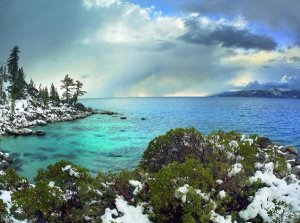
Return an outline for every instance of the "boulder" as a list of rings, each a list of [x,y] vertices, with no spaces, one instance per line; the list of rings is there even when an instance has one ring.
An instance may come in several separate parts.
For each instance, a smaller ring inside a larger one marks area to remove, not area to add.
[[[298,155],[298,151],[297,148],[296,148],[292,146],[288,146],[284,148],[284,152],[288,152],[289,154]]]
[[[47,123],[47,122],[43,120],[36,120],[36,124],[39,125],[43,126],[48,124]]]
[[[76,103],[74,106],[77,110],[84,111],[86,110],[86,107],[81,103]]]
[[[142,121],[146,120],[146,118],[142,117],[141,119]]]
[[[19,129],[13,129],[7,128],[6,131],[7,134],[17,136],[22,136],[20,135],[25,136],[32,135],[33,131],[32,130],[27,128]]]
[[[295,165],[300,165],[300,153],[298,153],[298,154],[295,161]]]
[[[22,128],[24,129],[19,129],[19,135],[28,136],[28,135],[32,135],[33,131],[32,130],[27,128]]]
[[[104,115],[117,115],[118,113],[111,111],[105,110],[101,110],[103,111],[99,111],[99,114]]]
[[[11,128],[13,129],[9,128],[7,128],[5,131],[7,134],[12,135],[18,136],[19,135],[19,131],[16,129]]]
[[[38,130],[35,132],[36,137],[37,136],[42,136],[46,135],[46,133],[42,131]]]
[[[6,160],[2,160],[1,162],[0,160],[0,170],[2,170],[9,166],[9,164]]]
[[[270,145],[272,145],[272,142],[269,138],[265,137],[258,137],[257,141],[258,145],[262,148],[266,148]]]
[[[296,175],[299,180],[300,176],[300,166],[295,166],[294,168],[293,166],[291,173]]]
[[[121,120],[127,120],[127,117],[120,117]]]

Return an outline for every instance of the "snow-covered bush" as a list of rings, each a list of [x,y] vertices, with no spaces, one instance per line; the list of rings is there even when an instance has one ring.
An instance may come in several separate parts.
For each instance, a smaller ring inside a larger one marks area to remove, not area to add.
[[[300,215],[300,180],[291,171],[290,157],[296,157],[277,145],[271,144],[270,140],[254,135],[248,137],[236,132],[214,132],[206,137],[194,129],[176,129],[156,138],[150,142],[139,167],[134,170],[126,170],[116,173],[100,173],[95,177],[90,176],[88,170],[66,161],[59,162],[39,171],[33,184],[29,184],[27,180],[18,176],[14,170],[7,168],[0,171],[0,221],[7,222],[21,220],[25,222],[100,222],[106,223],[115,222],[119,223],[177,222],[203,222],[214,223],[275,222],[298,223]]]

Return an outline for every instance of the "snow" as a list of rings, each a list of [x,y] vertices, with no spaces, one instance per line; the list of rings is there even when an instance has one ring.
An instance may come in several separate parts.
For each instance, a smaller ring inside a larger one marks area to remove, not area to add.
[[[246,142],[250,144],[251,145],[252,145],[254,141],[252,141],[254,140],[250,138],[246,138],[242,141],[245,142]]]
[[[234,140],[233,140],[229,142],[229,146],[233,148],[238,148],[239,146],[238,142]]]
[[[2,199],[7,206],[7,210],[10,215],[10,209],[12,206],[11,200],[11,196],[12,192],[10,191],[8,191],[0,190],[0,199]],[[16,219],[11,216],[7,219],[7,222],[18,223],[26,223],[26,221],[20,221]],[[20,209],[19,211],[21,211]]]
[[[237,157],[236,155],[236,159],[237,163],[239,161],[245,160],[243,159],[245,158],[239,155]]]
[[[240,212],[239,215],[245,220],[249,220],[255,218],[258,214],[262,217],[264,221],[268,222],[272,222],[273,219],[268,215],[268,211],[273,209],[275,207],[274,200],[282,201],[286,203],[291,205],[291,209],[285,209],[287,214],[291,214],[295,217],[299,217],[300,207],[300,180],[297,179],[295,175],[290,175],[288,182],[284,179],[280,179],[275,176],[273,172],[274,168],[274,163],[270,162],[270,163],[265,164],[263,170],[258,170],[253,177],[250,178],[250,182],[254,182],[260,179],[264,183],[268,185],[267,187],[264,187],[258,190],[255,195],[251,202],[246,209]]]
[[[97,195],[102,196],[103,196],[103,193],[99,190],[97,190],[95,191]]]
[[[80,176],[80,174],[73,169],[71,165],[68,165],[63,168],[62,169],[63,172],[67,172],[68,171],[70,176],[75,176],[73,177],[79,178]]]
[[[46,125],[50,122],[67,121],[86,117],[92,114],[92,112],[84,111],[79,111],[73,107],[62,104],[59,106],[53,106],[49,103],[48,107],[43,107],[40,102],[33,100],[29,95],[26,99],[20,100],[15,100],[15,111],[13,116],[11,116],[11,102],[0,106],[0,135],[7,133],[9,129],[13,130],[26,128],[38,125]],[[13,118],[13,120],[10,119]]]
[[[256,169],[262,169],[264,166],[264,164],[260,163],[255,163],[254,165]]]
[[[216,183],[220,185],[223,184],[223,180],[218,179],[217,181],[216,179]]]
[[[176,190],[174,196],[176,197],[174,198],[180,199],[181,197],[182,203],[184,203],[186,202],[186,194],[187,194],[189,189],[189,185],[187,184],[183,185],[185,186],[180,187]]]
[[[51,181],[50,181],[48,185],[49,187],[53,188],[55,186],[55,182]]]
[[[235,176],[237,174],[241,171],[243,167],[241,163],[237,163],[233,165],[231,170],[228,174],[229,177]]]
[[[135,190],[133,192],[134,195],[137,195],[143,188],[143,184],[141,182],[134,180],[129,180],[129,184],[134,187],[135,187]]]
[[[228,159],[228,160],[233,158],[236,156],[234,154],[228,151],[226,152],[227,156],[226,158]]]
[[[222,199],[226,197],[226,192],[223,190],[222,189],[219,193],[219,197]]]
[[[195,190],[196,194],[200,195],[205,201],[209,201],[210,199],[210,194],[208,193],[209,194],[205,193],[202,193],[200,189],[196,189],[198,190]]]
[[[232,219],[231,215],[227,216],[225,216],[225,217],[218,214],[213,211],[211,213],[212,216],[211,219],[214,223],[232,223]]]
[[[105,223],[109,223],[113,222],[118,223],[150,223],[150,222],[147,215],[143,214],[143,207],[138,205],[137,207],[129,205],[128,204],[124,199],[123,197],[119,196],[115,199],[115,201],[116,209],[112,209],[106,208],[105,213],[101,218],[102,222]]]

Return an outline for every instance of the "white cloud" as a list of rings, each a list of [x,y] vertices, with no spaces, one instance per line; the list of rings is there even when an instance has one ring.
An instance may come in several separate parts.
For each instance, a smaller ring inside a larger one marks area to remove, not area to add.
[[[112,6],[113,5],[120,5],[121,3],[121,1],[119,0],[83,0],[83,6],[87,8],[87,9],[91,9],[93,7],[102,7],[107,8]]]
[[[82,43],[87,44],[91,44],[103,42],[114,44],[130,45],[134,47],[141,46],[147,48],[153,46],[154,48],[158,45],[166,44],[175,40],[184,33],[185,29],[182,19],[174,17],[160,16],[153,11],[153,7],[149,8],[143,8],[135,4],[127,3],[123,3],[122,6],[117,9],[111,9],[110,13],[106,19],[105,24],[96,29],[83,38]]]

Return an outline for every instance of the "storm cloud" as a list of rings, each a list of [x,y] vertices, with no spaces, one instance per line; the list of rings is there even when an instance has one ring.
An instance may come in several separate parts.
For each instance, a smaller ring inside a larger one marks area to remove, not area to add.
[[[266,8],[265,2],[272,2],[268,0],[256,5],[247,1],[240,2],[232,1],[199,1],[193,0],[167,2],[174,6],[175,11],[169,12],[160,11],[160,2],[153,2],[154,7],[141,6],[138,0],[131,1],[111,0],[42,0],[28,0],[24,1],[12,0],[1,0],[0,5],[0,63],[4,64],[11,48],[19,44],[21,51],[20,63],[24,68],[28,79],[33,78],[38,83],[49,86],[52,82],[58,86],[65,74],[82,81],[88,93],[85,97],[144,96],[199,96],[212,94],[247,84],[256,80],[260,83],[278,82],[284,74],[300,75],[299,46],[289,44],[294,41],[296,26],[292,24],[292,17],[299,18],[294,9],[299,3],[285,4],[275,0],[270,10],[282,17],[281,23],[279,18],[271,18],[271,13]],[[289,14],[286,18],[280,8]],[[261,14],[264,8],[266,15]],[[183,7],[185,12],[178,8]]]
[[[193,0],[178,1],[162,0],[167,3],[178,9],[185,10],[189,12],[197,12],[206,15],[213,15],[216,17],[234,17],[239,16],[243,18],[254,26],[261,26],[263,32],[281,32],[283,36],[278,38],[284,38],[291,42],[291,44],[300,44],[300,36],[297,34],[300,33],[300,28],[299,24],[300,18],[298,11],[300,7],[300,1],[296,0],[288,0],[284,1],[280,0],[254,0],[248,1],[228,0],[230,1],[222,0],[208,0],[210,1],[201,0],[197,1]],[[289,34],[288,38],[282,33]]]
[[[277,45],[276,41],[271,37],[264,35],[259,35],[252,33],[246,29],[239,29],[235,27],[226,25],[219,25],[211,30],[207,29],[206,27],[202,27],[198,21],[194,20],[186,20],[185,25],[189,31],[181,37],[182,40],[196,44],[217,45],[219,44],[224,47],[231,47],[242,48],[247,50],[249,49],[268,50],[272,50],[276,49]]]
[[[255,90],[272,89],[276,89],[295,90],[299,90],[300,88],[300,78],[297,76],[290,76],[284,75],[279,81],[265,82],[254,81],[250,82],[245,86],[236,86],[234,87],[240,89]]]

